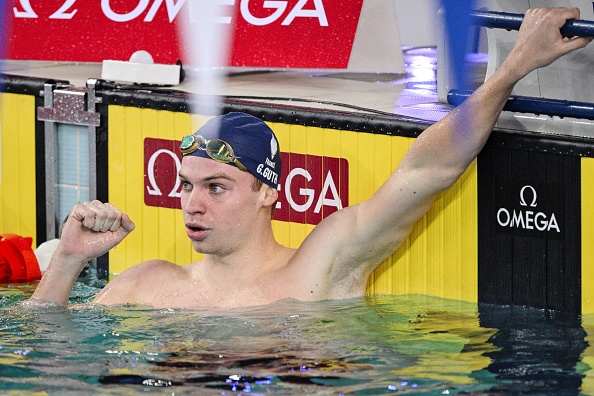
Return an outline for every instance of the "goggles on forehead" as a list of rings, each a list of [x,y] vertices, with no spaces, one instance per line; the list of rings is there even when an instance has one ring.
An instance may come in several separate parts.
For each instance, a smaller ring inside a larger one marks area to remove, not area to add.
[[[225,163],[233,163],[239,169],[246,172],[249,172],[247,168],[237,159],[230,144],[220,139],[211,139],[213,140],[206,139],[202,136],[198,135],[187,135],[183,137],[180,145],[180,149],[183,156],[189,155],[197,150],[204,150],[210,158],[218,162]]]

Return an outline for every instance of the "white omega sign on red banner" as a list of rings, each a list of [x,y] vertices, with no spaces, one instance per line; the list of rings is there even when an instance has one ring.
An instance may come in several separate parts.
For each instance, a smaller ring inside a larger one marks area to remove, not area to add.
[[[346,158],[340,158],[280,152],[284,168],[283,173],[278,180],[279,198],[274,214],[274,220],[316,225],[324,218],[348,205],[349,166]],[[149,206],[181,209],[181,187],[178,175],[181,165],[181,158],[178,148],[181,142],[167,139],[145,138],[144,143],[144,204]]]
[[[146,50],[152,55],[156,63],[171,64],[184,59],[181,43],[177,36],[178,24],[200,11],[200,0],[12,0],[7,19],[12,30],[9,38],[7,55],[9,59],[98,62],[108,59],[127,61],[135,51]],[[347,68],[362,8],[363,0],[208,0],[219,2],[224,12],[215,21],[232,26],[233,39],[230,66],[311,68]]]

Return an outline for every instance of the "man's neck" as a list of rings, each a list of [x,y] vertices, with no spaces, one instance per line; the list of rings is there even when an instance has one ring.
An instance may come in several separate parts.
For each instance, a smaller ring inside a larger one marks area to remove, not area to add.
[[[259,238],[253,238],[242,245],[240,249],[235,250],[221,254],[206,254],[204,259],[201,264],[206,270],[215,272],[222,271],[232,271],[238,273],[255,273],[269,270],[286,264],[288,249],[277,242],[272,234],[272,230],[269,232],[259,234]]]

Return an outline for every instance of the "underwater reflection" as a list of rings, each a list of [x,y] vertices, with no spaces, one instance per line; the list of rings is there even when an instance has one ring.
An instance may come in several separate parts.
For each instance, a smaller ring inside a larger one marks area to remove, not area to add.
[[[87,394],[126,394],[168,388],[168,393],[227,394],[231,393],[274,394],[338,394],[371,395],[388,393],[434,395],[452,394],[467,395],[564,395],[593,394],[590,363],[594,362],[579,316],[526,308],[480,305],[423,296],[395,296],[309,303],[287,300],[263,307],[218,310],[198,309],[148,309],[144,307],[109,307],[82,305],[68,309],[53,306],[29,311],[13,301],[21,300],[7,291],[4,300],[12,302],[0,309],[0,392],[35,392]],[[83,289],[81,295],[93,294]]]
[[[131,351],[152,351],[158,359],[140,362],[126,370],[121,366],[98,378],[101,384],[127,384],[161,386],[179,386],[249,392],[286,392],[300,394],[315,393],[324,388],[345,389],[352,391],[384,392],[395,383],[404,386],[399,378],[390,373],[391,368],[413,364],[414,360],[377,341],[386,339],[377,323],[387,323],[377,316],[376,309],[362,300],[337,303],[308,304],[287,300],[271,306],[218,311],[198,310],[169,310],[128,312],[119,322],[119,327],[115,330],[122,338],[118,351],[129,357]]]
[[[581,324],[581,319],[579,315],[522,307],[505,307],[489,305],[479,305],[479,319],[481,327],[497,329],[496,333],[487,341],[498,348],[485,354],[492,360],[485,370],[495,375],[500,383],[490,389],[491,394],[529,394],[580,395],[584,374],[576,370],[582,355],[588,346],[586,339],[586,333]]]

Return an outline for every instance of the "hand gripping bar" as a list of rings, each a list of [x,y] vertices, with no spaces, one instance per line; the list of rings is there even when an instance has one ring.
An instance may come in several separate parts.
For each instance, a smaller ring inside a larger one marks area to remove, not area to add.
[[[490,28],[497,28],[509,30],[519,30],[523,20],[524,16],[523,14],[518,14],[490,11],[473,11],[471,14],[471,19],[474,25]],[[584,37],[594,37],[594,21],[569,19],[566,23],[560,30],[562,35],[569,37],[579,36]]]

